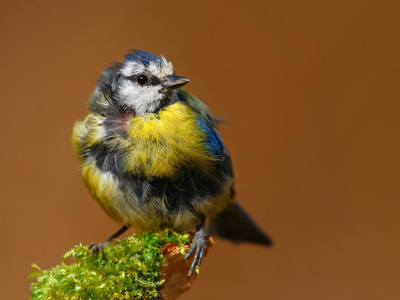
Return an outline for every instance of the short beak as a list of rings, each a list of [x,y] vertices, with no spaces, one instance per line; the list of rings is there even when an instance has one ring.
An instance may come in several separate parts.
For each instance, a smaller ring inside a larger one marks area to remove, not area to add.
[[[162,85],[165,92],[171,91],[174,89],[180,88],[189,82],[189,79],[186,78],[182,76],[174,75],[167,75],[169,76],[165,76],[162,80]]]

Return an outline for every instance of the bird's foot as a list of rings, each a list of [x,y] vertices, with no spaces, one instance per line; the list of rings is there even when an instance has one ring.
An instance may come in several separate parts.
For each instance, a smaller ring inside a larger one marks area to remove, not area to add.
[[[108,238],[106,242],[97,244],[93,242],[89,244],[89,249],[93,250],[92,251],[92,255],[96,255],[100,253],[100,252],[103,253],[104,248],[111,242],[113,241],[126,231],[128,228],[129,230],[130,225],[124,225],[122,228]]]
[[[200,228],[194,235],[194,237],[191,245],[189,249],[184,258],[184,260],[185,260],[192,255],[195,250],[194,258],[191,266],[189,270],[188,277],[189,279],[194,273],[195,275],[197,268],[199,268],[201,264],[206,248],[207,248],[206,243],[206,236],[204,228]]]
[[[92,256],[97,255],[100,253],[103,253],[103,251],[105,247],[108,243],[109,242],[103,243],[99,243],[97,246],[97,244],[93,242],[89,244],[89,249],[91,249],[92,255]]]

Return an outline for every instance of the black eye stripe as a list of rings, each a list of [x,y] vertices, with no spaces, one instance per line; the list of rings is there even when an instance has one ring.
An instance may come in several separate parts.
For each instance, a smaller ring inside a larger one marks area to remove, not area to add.
[[[150,84],[154,86],[159,85],[161,83],[160,79],[155,76],[151,76],[150,79]]]
[[[138,81],[138,77],[141,76],[145,76],[149,79],[147,83],[143,84],[144,87],[144,85],[149,86],[149,85],[154,86],[161,84],[161,80],[155,76],[147,74],[137,74],[130,77],[131,80],[140,84]]]

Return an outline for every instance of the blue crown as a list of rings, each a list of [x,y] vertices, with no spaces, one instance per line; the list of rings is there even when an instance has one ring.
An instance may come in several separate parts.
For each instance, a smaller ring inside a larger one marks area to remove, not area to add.
[[[136,50],[131,50],[132,52],[125,55],[125,60],[128,61],[136,61],[141,63],[146,66],[147,66],[151,63],[149,62],[154,62],[160,65],[162,64],[162,59],[158,56],[146,51]]]

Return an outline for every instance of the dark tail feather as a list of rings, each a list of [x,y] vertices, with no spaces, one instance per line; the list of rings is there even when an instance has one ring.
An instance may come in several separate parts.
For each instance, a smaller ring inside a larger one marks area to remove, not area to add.
[[[225,239],[229,239],[235,242],[248,242],[270,246],[272,245],[272,241],[245,212],[238,203],[235,203],[227,209],[219,213],[215,218],[211,220],[209,227],[209,234],[218,236]]]

